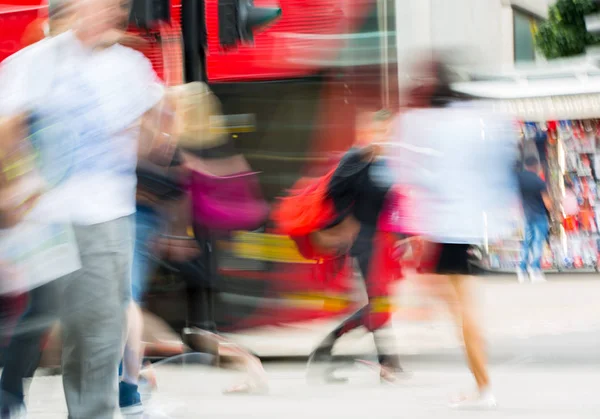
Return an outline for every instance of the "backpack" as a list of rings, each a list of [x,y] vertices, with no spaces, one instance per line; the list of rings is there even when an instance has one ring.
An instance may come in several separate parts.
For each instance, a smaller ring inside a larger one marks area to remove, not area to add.
[[[324,228],[336,218],[337,214],[333,202],[328,196],[328,186],[335,171],[334,169],[324,176],[316,178],[301,178],[290,190],[288,196],[279,199],[272,212],[271,217],[276,226],[276,233],[293,237],[303,237]]]

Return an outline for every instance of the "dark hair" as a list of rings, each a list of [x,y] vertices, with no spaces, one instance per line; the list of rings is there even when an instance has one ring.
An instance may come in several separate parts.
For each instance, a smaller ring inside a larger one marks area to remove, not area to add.
[[[526,157],[524,161],[526,167],[527,167],[531,168],[536,166],[539,165],[539,160],[534,156],[528,156],[530,157]]]
[[[437,85],[430,99],[430,106],[441,108],[446,107],[457,101],[463,101],[472,99],[471,96],[457,92],[452,89],[452,84],[461,80],[462,78],[459,73],[453,67],[465,58],[460,50],[439,50],[433,52],[433,75],[437,81]]]

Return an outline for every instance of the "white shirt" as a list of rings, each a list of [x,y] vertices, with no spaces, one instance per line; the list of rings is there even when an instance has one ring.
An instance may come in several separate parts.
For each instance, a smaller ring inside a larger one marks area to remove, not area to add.
[[[29,216],[33,219],[43,218],[53,222],[69,222],[82,225],[102,223],[133,214],[135,210],[136,167],[139,130],[139,118],[162,98],[164,91],[149,62],[141,53],[120,45],[114,45],[104,50],[92,51],[82,45],[72,31],[49,38],[23,50],[6,60],[0,68],[0,115],[8,115],[27,110],[33,111],[42,121],[41,126],[47,129],[34,137],[41,150],[43,171],[52,187]]]
[[[519,200],[513,167],[516,155],[516,133],[510,120],[483,110],[461,105],[456,108],[412,110],[402,115],[396,123],[395,132],[387,150],[391,165],[400,184],[410,189],[412,207],[403,220],[409,231],[423,235],[436,242],[479,244],[509,235],[513,226],[510,210]]]

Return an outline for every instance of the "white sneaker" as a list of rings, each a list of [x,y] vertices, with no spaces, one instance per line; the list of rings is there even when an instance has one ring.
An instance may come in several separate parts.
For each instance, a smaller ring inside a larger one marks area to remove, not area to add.
[[[547,282],[544,273],[541,271],[535,271],[531,273],[531,282],[534,283],[542,283]]]
[[[480,393],[473,397],[465,398],[455,401],[450,403],[450,407],[454,409],[461,410],[488,410],[497,408],[497,403],[495,397],[489,391],[484,393]]]
[[[527,272],[519,268],[516,273],[517,274],[517,278],[519,283],[526,283],[529,278]]]

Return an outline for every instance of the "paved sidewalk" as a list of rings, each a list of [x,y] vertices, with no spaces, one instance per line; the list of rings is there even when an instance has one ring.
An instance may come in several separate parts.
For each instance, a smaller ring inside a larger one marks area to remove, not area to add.
[[[484,277],[477,281],[482,320],[487,338],[493,342],[506,339],[554,335],[572,332],[583,332],[600,329],[600,281],[593,276],[579,274],[575,275],[549,275],[549,282],[544,284],[519,284],[511,276]],[[408,279],[401,284],[396,293],[396,303],[399,308],[394,317],[394,332],[397,337],[397,343],[402,354],[418,354],[459,346],[457,333],[441,302],[428,296],[416,280]],[[336,321],[318,321],[302,324],[286,325],[282,328],[270,327],[253,330],[230,336],[234,340],[261,356],[307,356],[322,337],[336,325]],[[359,332],[350,335],[339,343],[339,354],[350,354],[370,352],[374,350],[372,338]],[[430,317],[424,319],[423,313]]]
[[[572,368],[535,368],[524,365],[497,367],[491,370],[499,409],[489,412],[458,412],[447,408],[447,401],[459,390],[469,389],[472,384],[467,369],[462,366],[430,366],[413,364],[414,376],[397,386],[381,385],[376,374],[366,369],[355,369],[348,372],[351,382],[341,385],[308,385],[303,370],[293,365],[277,365],[268,370],[271,388],[270,394],[262,396],[224,396],[220,390],[238,378],[235,373],[212,370],[205,367],[158,366],[159,389],[148,403],[143,418],[149,419],[160,418],[224,418],[299,419],[309,417],[313,419],[366,419],[373,418],[448,419],[459,418],[488,419],[597,419],[600,415],[600,401],[597,396],[598,369]],[[59,377],[43,377],[35,379],[31,388],[29,419],[54,419],[67,417]]]

